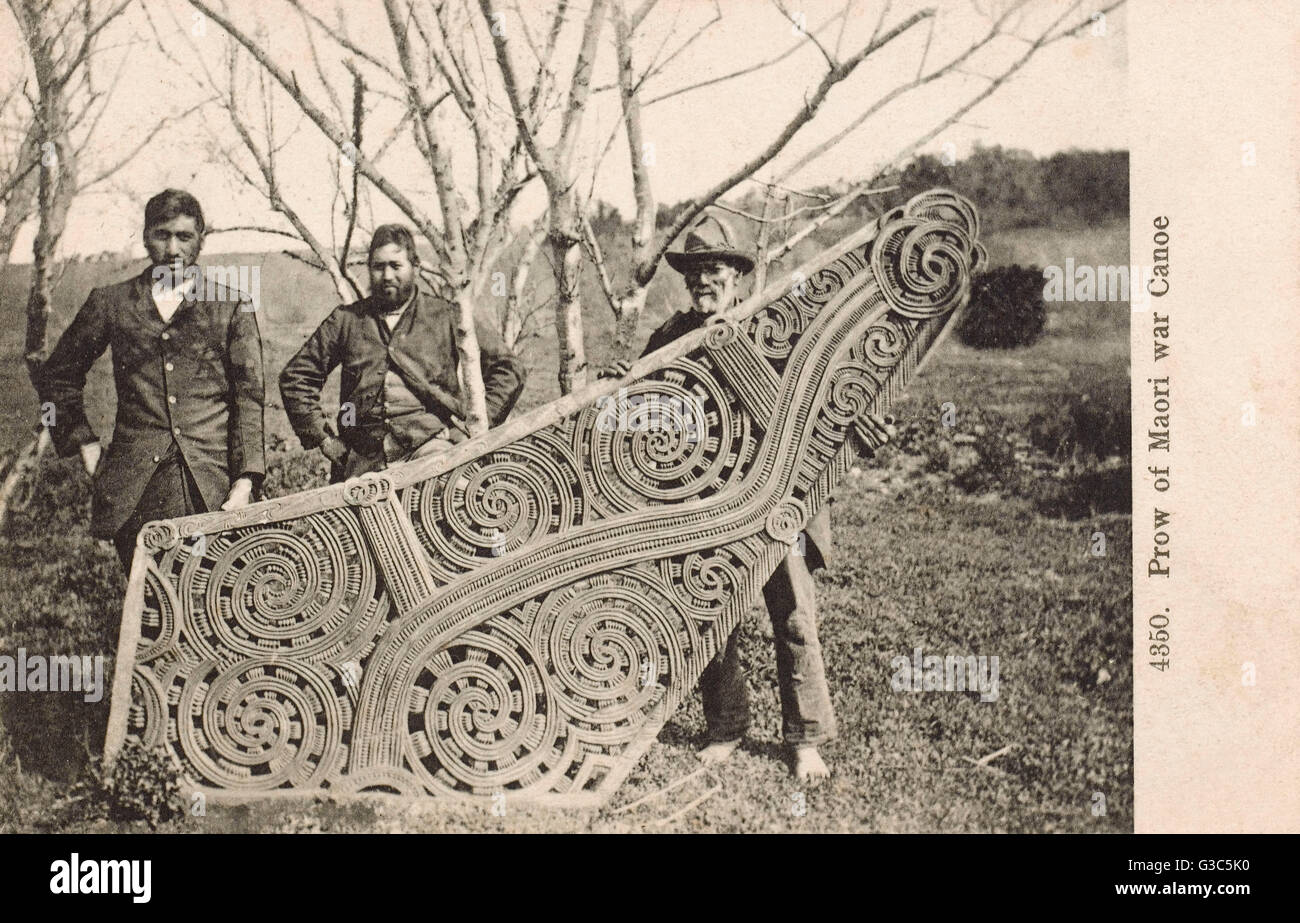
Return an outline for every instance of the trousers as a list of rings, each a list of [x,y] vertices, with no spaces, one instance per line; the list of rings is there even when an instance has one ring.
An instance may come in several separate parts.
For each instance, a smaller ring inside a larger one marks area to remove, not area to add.
[[[113,542],[124,571],[129,574],[138,533],[145,523],[207,511],[205,501],[177,446],[174,442],[168,452],[162,457],[150,479],[135,510],[114,536]]]
[[[815,584],[803,555],[793,550],[780,563],[764,587],[763,594],[772,624],[782,716],[782,738],[791,746],[819,744],[836,736],[837,731],[816,624]],[[734,740],[745,735],[751,720],[746,680],[739,656],[740,625],[729,636],[725,646],[701,674],[700,685],[709,738],[714,741]]]

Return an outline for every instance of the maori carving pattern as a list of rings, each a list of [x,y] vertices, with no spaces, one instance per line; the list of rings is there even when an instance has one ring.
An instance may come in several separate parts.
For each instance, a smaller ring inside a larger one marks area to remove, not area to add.
[[[506,792],[568,804],[601,801],[618,786],[761,591],[764,582],[860,451],[876,449],[885,438],[869,417],[889,406],[969,296],[970,277],[984,260],[973,206],[951,192],[934,189],[892,212],[780,298],[687,335],[685,346],[618,393],[587,404],[552,405],[468,444],[471,450],[391,468],[384,473],[239,510],[150,524],[141,533],[125,604],[107,751],[113,755],[128,736],[166,750],[187,782],[214,797],[236,798],[290,790],[470,797]]]

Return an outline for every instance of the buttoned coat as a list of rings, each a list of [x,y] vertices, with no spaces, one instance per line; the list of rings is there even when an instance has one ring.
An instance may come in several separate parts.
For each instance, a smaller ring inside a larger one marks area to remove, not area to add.
[[[219,509],[236,477],[248,476],[259,482],[264,473],[264,379],[261,341],[253,303],[239,293],[198,279],[194,299],[182,301],[168,323],[161,318],[151,296],[151,272],[147,269],[134,279],[93,290],[37,375],[37,389],[42,401],[54,404],[53,442],[61,457],[76,454],[82,445],[99,440],[86,419],[83,395],[87,371],[107,347],[111,350],[117,409],[112,438],[94,475],[91,532],[98,538],[112,538],[134,511],[151,476],[174,440],[209,510]]]
[[[332,474],[335,481],[382,466],[383,440],[388,422],[384,394],[386,374],[391,366],[423,406],[458,437],[452,416],[464,418],[458,373],[459,357],[455,342],[456,306],[437,296],[419,289],[391,332],[378,305],[369,298],[335,308],[282,370],[279,381],[284,406],[292,426],[305,449],[317,448],[330,432],[321,404],[321,393],[331,370],[341,365],[338,436],[350,452]],[[489,424],[496,425],[506,418],[523,390],[526,374],[522,361],[515,357],[492,327],[475,323]]]

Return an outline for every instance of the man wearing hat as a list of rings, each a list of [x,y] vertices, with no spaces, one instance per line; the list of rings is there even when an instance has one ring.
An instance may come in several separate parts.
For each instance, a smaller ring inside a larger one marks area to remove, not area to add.
[[[803,537],[779,564],[762,591],[772,621],[783,722],[783,737],[791,752],[794,773],[801,781],[830,775],[816,747],[836,735],[836,726],[817,633],[813,570],[826,565],[831,546],[829,511],[825,506],[808,522]],[[705,214],[687,231],[682,250],[665,253],[668,264],[682,275],[691,299],[691,309],[674,314],[650,335],[643,356],[704,325],[711,316],[738,304],[740,279],[754,268],[754,257],[739,246],[731,227],[718,216]],[[699,754],[701,760],[712,764],[726,759],[736,750],[751,722],[746,683],[739,656],[739,629],[701,675],[700,686],[710,742]],[[601,371],[602,378],[626,376],[631,364],[621,360]]]

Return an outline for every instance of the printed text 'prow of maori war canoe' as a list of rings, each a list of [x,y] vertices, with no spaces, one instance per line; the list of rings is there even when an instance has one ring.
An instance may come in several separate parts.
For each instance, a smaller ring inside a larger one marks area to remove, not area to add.
[[[809,519],[824,504],[859,452],[871,453],[884,439],[868,415],[883,413],[969,299],[971,274],[984,260],[973,206],[952,192],[935,189],[889,212],[795,274],[751,298],[719,320],[638,361],[624,382],[603,381],[438,455],[336,485],[228,511],[148,524],[139,537],[124,606],[106,752],[111,761],[129,737],[167,752],[185,781],[211,798],[237,800],[276,794],[386,792],[412,796],[490,797],[497,793],[566,805],[600,803],[613,792],[686,696]]]

